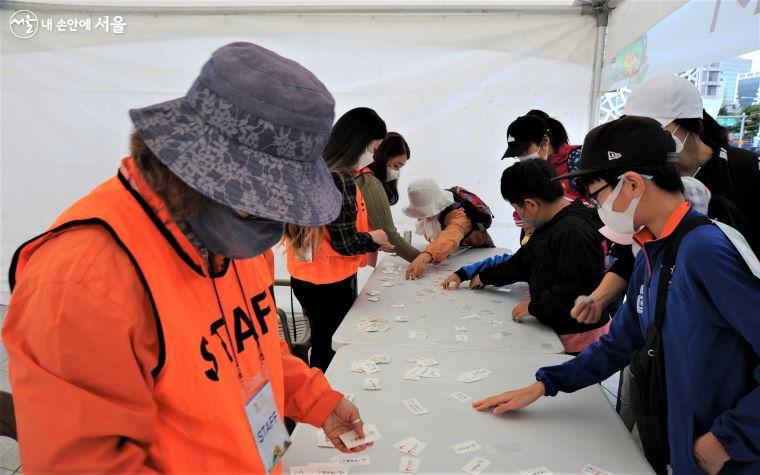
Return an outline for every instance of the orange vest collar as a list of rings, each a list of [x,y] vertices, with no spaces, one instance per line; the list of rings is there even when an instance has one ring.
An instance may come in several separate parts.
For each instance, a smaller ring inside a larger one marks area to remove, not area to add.
[[[646,243],[663,239],[671,235],[686,215],[692,206],[688,201],[685,201],[676,207],[667,220],[660,238],[656,238],[646,226],[640,231],[634,234],[634,238],[640,246]]]
[[[165,232],[175,241],[178,247],[177,251],[187,257],[188,263],[203,275],[209,275],[209,266],[207,261],[181,230],[172,217],[165,203],[151,188],[145,180],[134,161],[133,157],[129,156],[122,159],[119,171],[120,177],[138,199],[146,210],[150,214],[157,219],[156,225],[164,228]]]

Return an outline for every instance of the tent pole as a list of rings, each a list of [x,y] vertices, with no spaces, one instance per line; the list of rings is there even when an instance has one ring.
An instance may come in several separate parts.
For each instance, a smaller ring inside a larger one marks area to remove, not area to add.
[[[601,93],[601,78],[605,55],[606,38],[609,15],[610,10],[607,1],[603,0],[593,5],[594,12],[596,19],[596,40],[594,54],[594,60],[592,81],[590,95],[590,102],[588,123],[589,129],[594,128],[597,123],[599,107],[599,100]]]

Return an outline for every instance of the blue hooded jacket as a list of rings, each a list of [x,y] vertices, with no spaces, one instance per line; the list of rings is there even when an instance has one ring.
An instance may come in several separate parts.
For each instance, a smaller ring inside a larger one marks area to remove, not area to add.
[[[693,446],[696,439],[709,431],[717,437],[731,458],[721,473],[760,474],[760,283],[726,235],[716,225],[704,225],[685,235],[680,245],[667,299],[663,331],[667,394],[667,416],[671,466],[676,474],[703,474],[694,459]],[[545,384],[547,396],[555,396],[558,391],[571,392],[604,380],[627,365],[633,352],[643,345],[647,326],[653,323],[660,264],[669,233],[666,228],[662,238],[644,243],[637,257],[625,300],[612,321],[609,333],[573,359],[561,365],[541,368],[535,378]],[[684,205],[670,217],[674,224],[699,214]]]

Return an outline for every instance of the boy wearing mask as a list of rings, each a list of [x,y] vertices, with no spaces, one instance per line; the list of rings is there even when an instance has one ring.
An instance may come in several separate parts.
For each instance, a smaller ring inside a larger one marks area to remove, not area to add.
[[[640,117],[625,117],[593,129],[586,137],[580,168],[570,176],[581,176],[600,207],[599,214],[605,225],[619,234],[630,234],[641,247],[624,302],[615,315],[609,334],[563,365],[541,368],[536,375],[537,383],[522,389],[503,393],[474,403],[475,408],[500,414],[525,407],[542,396],[555,396],[559,391],[572,392],[604,380],[630,363],[636,384],[633,390],[637,426],[648,459],[658,473],[666,473],[668,463],[675,473],[717,473],[724,469],[730,473],[748,474],[760,472],[760,385],[760,330],[756,319],[760,301],[760,266],[741,235],[693,210],[683,196],[684,187],[676,168],[678,158],[674,141],[656,120]]]

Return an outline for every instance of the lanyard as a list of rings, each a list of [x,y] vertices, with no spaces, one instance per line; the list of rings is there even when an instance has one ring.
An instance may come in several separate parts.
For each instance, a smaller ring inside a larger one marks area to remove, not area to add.
[[[241,383],[244,381],[242,371],[237,356],[236,345],[231,336],[227,320],[215,281],[211,276],[211,280],[217,302],[224,324],[225,331],[233,356],[234,361]],[[253,330],[253,334],[256,346],[258,352],[262,367],[265,367],[265,358],[261,348],[258,333],[255,328],[255,324],[251,314],[249,306],[236,265],[234,260],[230,260],[235,274],[239,289],[245,305],[245,310],[250,322],[254,326]]]

